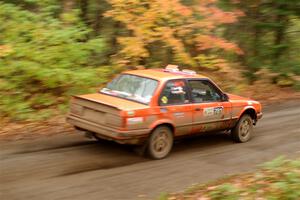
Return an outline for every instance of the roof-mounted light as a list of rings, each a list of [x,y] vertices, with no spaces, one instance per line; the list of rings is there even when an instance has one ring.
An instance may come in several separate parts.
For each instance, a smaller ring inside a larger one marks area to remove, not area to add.
[[[167,65],[164,71],[173,72],[179,72],[179,67],[177,65],[173,65],[169,64],[170,65]]]
[[[182,69],[184,70],[180,71],[178,66],[177,65],[173,65],[169,64],[169,66],[168,64],[164,70],[166,72],[171,72],[179,74],[190,75],[196,75],[197,73],[195,71],[187,69]]]
[[[195,71],[187,69],[183,69],[182,72],[189,75],[196,75],[197,73]]]

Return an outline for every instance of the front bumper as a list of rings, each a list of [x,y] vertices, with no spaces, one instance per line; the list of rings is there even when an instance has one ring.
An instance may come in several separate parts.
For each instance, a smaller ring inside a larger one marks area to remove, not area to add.
[[[144,142],[150,132],[150,129],[144,129],[134,130],[124,131],[105,126],[91,122],[81,118],[72,115],[68,115],[66,119],[67,122],[81,129],[93,132],[94,133],[99,137],[107,140],[111,140],[122,144],[140,144]]]
[[[261,119],[263,115],[263,113],[261,112],[259,113],[257,113],[257,119]]]

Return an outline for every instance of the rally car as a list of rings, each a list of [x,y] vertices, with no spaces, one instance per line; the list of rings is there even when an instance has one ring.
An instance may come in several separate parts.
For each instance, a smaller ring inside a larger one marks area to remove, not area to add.
[[[183,136],[187,136],[206,132],[228,130],[231,134],[233,139],[237,142],[246,142],[250,139],[253,132],[253,127],[262,116],[262,107],[259,102],[246,98],[224,92],[209,78],[190,70],[179,70],[178,66],[169,65],[164,69],[153,69],[135,70],[124,72],[115,78],[97,93],[75,96],[71,99],[70,110],[66,120],[77,129],[97,138],[112,140],[124,144],[131,144],[144,146],[149,156],[155,159],[160,159],[166,157],[170,152],[172,148],[174,139]]]

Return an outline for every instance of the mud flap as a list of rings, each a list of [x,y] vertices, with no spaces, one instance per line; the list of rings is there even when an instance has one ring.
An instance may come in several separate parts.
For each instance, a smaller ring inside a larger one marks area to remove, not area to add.
[[[81,135],[83,134],[84,136],[90,139],[93,139],[94,137],[93,133],[89,131],[87,131],[78,127],[75,127],[77,133]]]

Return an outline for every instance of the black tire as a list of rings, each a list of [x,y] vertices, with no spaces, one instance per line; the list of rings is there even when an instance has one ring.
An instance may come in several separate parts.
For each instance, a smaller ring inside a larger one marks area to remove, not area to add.
[[[144,156],[146,152],[147,148],[147,144],[145,143],[146,144],[138,145],[133,147],[133,151],[138,155],[140,156]]]
[[[170,128],[166,126],[159,126],[153,131],[148,140],[147,147],[147,151],[149,156],[153,159],[162,159],[168,156],[172,148],[173,144],[173,134]]]
[[[104,139],[100,137],[95,133],[91,133],[94,139],[95,139],[100,142],[104,141]]]
[[[231,130],[231,134],[232,138],[235,142],[243,143],[249,141],[253,133],[253,120],[250,115],[246,114],[239,119],[239,120],[235,127]]]

